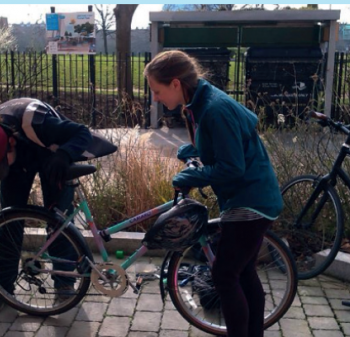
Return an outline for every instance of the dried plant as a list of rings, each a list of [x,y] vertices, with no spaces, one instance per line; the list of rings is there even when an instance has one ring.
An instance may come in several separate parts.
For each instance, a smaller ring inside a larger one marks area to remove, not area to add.
[[[0,53],[16,49],[16,40],[12,33],[11,28],[1,28],[0,26]]]

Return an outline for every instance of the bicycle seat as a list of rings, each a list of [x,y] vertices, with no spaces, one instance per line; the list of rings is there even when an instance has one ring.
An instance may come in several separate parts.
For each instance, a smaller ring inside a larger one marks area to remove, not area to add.
[[[71,180],[87,175],[94,173],[97,170],[95,166],[94,165],[80,164],[74,164],[70,166],[67,176],[66,180],[68,181]]]

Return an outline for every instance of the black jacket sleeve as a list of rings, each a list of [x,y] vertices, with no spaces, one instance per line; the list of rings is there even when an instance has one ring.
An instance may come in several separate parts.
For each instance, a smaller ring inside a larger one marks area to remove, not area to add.
[[[82,154],[87,148],[92,141],[92,137],[90,131],[86,126],[67,120],[62,120],[56,117],[47,114],[43,122],[39,124],[34,124],[33,128],[37,136],[43,144],[44,146],[53,151],[59,149],[67,153],[72,161],[78,161]]]

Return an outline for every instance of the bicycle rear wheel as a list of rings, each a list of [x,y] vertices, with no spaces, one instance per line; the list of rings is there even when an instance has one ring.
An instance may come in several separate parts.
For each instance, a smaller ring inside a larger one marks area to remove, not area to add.
[[[62,313],[70,309],[80,302],[88,290],[90,283],[89,273],[81,275],[79,271],[79,261],[82,261],[86,253],[75,233],[68,226],[63,231],[52,243],[49,248],[36,257],[42,246],[55,230],[63,224],[62,219],[42,208],[35,207],[20,209],[5,209],[0,214],[0,296],[13,308],[31,315],[48,316]],[[62,274],[75,271],[75,276]],[[60,277],[56,273],[61,273]]]
[[[213,284],[211,276],[211,271],[204,254],[198,251],[197,245],[188,249],[182,253],[175,253],[170,260],[168,278],[169,294],[174,305],[179,312],[188,322],[201,330],[214,335],[226,336],[226,325],[221,310],[220,301]],[[265,321],[264,325],[265,329],[269,327],[279,320],[290,307],[294,299],[297,288],[297,273],[294,261],[287,247],[277,236],[270,232],[267,232],[264,238],[263,244],[260,250],[257,263],[257,270],[266,294],[265,299]],[[215,235],[212,240],[212,248],[215,252]]]
[[[284,208],[277,221],[274,222],[273,229],[276,234],[285,240],[296,262],[299,279],[308,279],[316,276],[321,273],[333,262],[340,247],[343,234],[344,226],[343,212],[339,198],[334,188],[329,185],[324,186],[311,207],[298,223],[297,222],[299,215],[305,206],[316,186],[318,181],[318,177],[311,175],[295,177],[282,188],[282,192],[284,204]]]

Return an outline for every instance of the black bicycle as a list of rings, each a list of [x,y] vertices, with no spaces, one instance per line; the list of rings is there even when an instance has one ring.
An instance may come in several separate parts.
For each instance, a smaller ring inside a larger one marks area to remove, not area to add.
[[[274,225],[275,232],[284,240],[291,251],[296,262],[299,279],[308,279],[316,276],[328,268],[335,258],[341,246],[344,229],[344,216],[341,201],[335,188],[339,177],[350,190],[350,176],[341,168],[345,158],[350,155],[350,131],[343,123],[333,121],[330,117],[318,112],[311,112],[310,117],[317,120],[322,127],[329,127],[333,133],[344,134],[347,138],[340,148],[339,153],[333,163],[329,173],[323,176],[305,175],[295,177],[282,187],[282,192],[284,203],[284,210]]]

